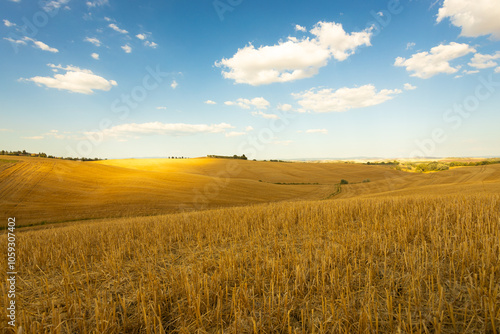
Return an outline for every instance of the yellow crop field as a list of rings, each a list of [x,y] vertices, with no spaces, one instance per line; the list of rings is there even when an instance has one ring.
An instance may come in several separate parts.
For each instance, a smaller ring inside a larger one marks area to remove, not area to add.
[[[280,163],[218,159],[192,159],[180,160],[160,159],[114,160],[94,162],[85,162],[9,156],[4,159],[19,159],[17,164],[5,164],[10,168],[0,169],[0,213],[4,216],[16,215],[20,225],[98,218],[141,216],[189,211],[219,207],[294,200],[324,199],[335,190],[335,185],[344,177],[357,183],[368,177],[373,181],[384,180],[388,177],[407,177],[407,173],[392,170],[386,167],[345,164]],[[298,185],[276,183],[303,183]],[[5,226],[5,222],[1,222],[0,226]]]
[[[16,215],[17,227],[53,216],[58,223],[16,229],[17,247],[17,326],[19,333],[500,333],[500,165],[457,168],[435,173],[409,173],[382,166],[336,163],[287,163],[214,159],[163,160],[158,159],[81,162],[22,158],[0,170],[0,185],[3,215]],[[0,308],[7,308],[8,283],[1,284]],[[0,267],[7,268],[7,258],[0,257]],[[2,249],[7,248],[7,238],[3,237],[0,243]],[[348,180],[349,184],[338,186],[340,179]],[[6,324],[2,331],[14,333]]]

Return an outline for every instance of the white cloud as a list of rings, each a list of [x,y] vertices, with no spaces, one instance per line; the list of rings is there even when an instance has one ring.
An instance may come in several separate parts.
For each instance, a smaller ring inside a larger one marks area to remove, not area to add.
[[[292,110],[292,105],[288,104],[279,104],[277,108],[278,110],[285,111],[285,112],[288,111]]]
[[[409,83],[405,83],[404,86],[404,90],[413,90],[417,88],[417,87],[412,85]]]
[[[205,124],[195,124],[173,123],[151,122],[149,123],[144,123],[138,124],[134,123],[118,125],[104,130],[101,132],[86,132],[90,135],[101,135],[107,138],[115,138],[132,137],[144,135],[169,135],[173,136],[192,135],[202,133],[224,133],[228,129],[235,128],[228,123],[212,124],[211,125]]]
[[[500,39],[500,2],[497,0],[444,0],[442,7],[438,10],[437,21],[439,24],[444,18],[449,18],[452,24],[461,28],[461,36],[474,37],[485,35],[490,35],[495,38]]]
[[[159,106],[157,107],[156,108],[156,109],[160,110],[164,110],[168,109],[164,106]]]
[[[15,40],[9,37],[5,37],[2,39],[4,39],[12,43],[23,45],[24,45],[28,44],[23,40]]]
[[[207,100],[203,103],[208,104],[214,105],[217,104],[215,101],[209,100]]]
[[[93,59],[98,60],[99,60],[99,54],[95,53],[92,53],[91,56]]]
[[[255,129],[251,126],[247,126],[245,129],[246,132],[249,132],[254,130]]]
[[[378,11],[380,12],[377,12],[377,15],[381,17],[385,16],[384,15],[382,11]]]
[[[124,34],[128,34],[128,31],[124,30],[125,29],[120,29],[116,24],[112,23],[108,25],[110,28],[120,33]]]
[[[495,68],[494,72],[496,73],[500,73],[500,67],[496,67],[498,68]]]
[[[144,34],[137,34],[136,37],[141,40],[145,40],[146,39],[146,35]]]
[[[49,136],[53,137],[57,139],[65,139],[66,137],[67,136],[58,132],[60,131],[56,130],[52,130],[47,133],[43,134],[45,136]]]
[[[483,69],[498,66],[498,63],[492,60],[499,59],[500,57],[500,52],[498,51],[494,54],[490,55],[486,55],[478,53],[475,54],[470,63],[467,64],[470,66],[479,69]]]
[[[388,90],[390,89],[383,89],[377,92],[375,87],[370,84],[359,87],[351,88],[344,87],[337,90],[329,89],[311,89],[302,93],[292,94],[303,108],[300,112],[311,111],[320,113],[329,112],[341,112],[353,109],[367,107],[377,105],[392,99],[396,95],[402,92],[400,89]]]
[[[239,98],[235,101],[228,101],[224,102],[225,104],[230,106],[235,105],[241,108],[245,109],[249,109],[253,107],[257,109],[267,109],[267,108],[270,104],[267,100],[262,97],[257,97],[250,100],[249,99]]]
[[[468,75],[472,74],[479,73],[479,70],[464,70],[463,73]]]
[[[68,0],[53,0],[49,1],[42,2],[44,11],[48,12],[51,11],[58,9],[63,5],[67,4],[70,1]]]
[[[107,5],[109,4],[109,0],[96,0],[92,1],[87,1],[86,4],[89,8],[100,6]]]
[[[295,31],[297,31],[306,32],[307,30],[306,28],[297,24],[295,27]]]
[[[59,52],[57,48],[53,48],[42,42],[34,39],[33,38],[25,37],[24,38],[19,40],[15,40],[9,37],[7,38],[4,37],[4,39],[12,43],[14,43],[22,45],[27,45],[26,41],[29,41],[33,43],[33,47],[38,48],[42,50],[55,53]]]
[[[452,42],[447,45],[441,45],[431,48],[430,52],[422,52],[412,55],[412,58],[407,59],[400,57],[396,58],[394,66],[405,67],[408,72],[415,72],[410,76],[426,79],[438,74],[443,73],[451,74],[457,72],[460,67],[454,67],[450,66],[450,61],[476,51],[475,49],[466,44]]]
[[[101,41],[99,39],[92,37],[93,38],[87,37],[84,40],[84,41],[89,42],[93,44],[98,47],[101,45]]]
[[[104,17],[104,19],[108,22],[114,21],[114,20],[108,17]]]
[[[178,85],[179,84],[175,81],[177,80],[173,80],[170,86],[171,86],[172,89],[176,89]]]
[[[55,74],[54,77],[44,77],[38,76],[27,79],[21,79],[21,80],[33,82],[40,86],[43,85],[50,88],[55,88],[61,90],[67,90],[73,92],[85,94],[92,94],[96,90],[110,91],[111,87],[117,85],[116,81],[112,80],[108,80],[95,74],[91,71],[86,69],[81,69],[72,65],[64,67],[60,65],[48,64],[49,67],[66,71],[66,74]]]
[[[304,132],[306,133],[313,133],[328,134],[328,130],[326,129],[309,129]]]
[[[27,40],[31,41],[34,45],[36,47],[42,50],[51,52],[55,53],[59,52],[58,49],[50,47],[46,44],[42,42],[28,37],[24,37],[25,40]]]
[[[279,119],[279,117],[275,114],[268,114],[261,111],[254,111],[250,113],[254,116],[260,116],[264,118],[265,119]]]
[[[246,134],[246,132],[237,132],[233,131],[231,132],[225,133],[225,136],[228,137],[232,137],[241,136]]]
[[[126,52],[124,53],[131,53],[132,51],[132,47],[131,49],[130,45],[127,44],[120,47]]]
[[[9,21],[10,20],[4,19],[3,21],[5,26],[10,27],[16,26],[16,24]]]
[[[156,48],[158,45],[157,43],[148,41],[146,41],[145,40],[144,45],[152,48]]]
[[[307,37],[300,39],[290,36],[286,42],[280,41],[278,44],[256,48],[251,44],[239,50],[229,59],[224,58],[220,61],[216,62],[215,66],[222,68],[222,75],[227,79],[231,79],[238,83],[246,83],[254,86],[279,82],[287,82],[310,77],[316,75],[321,67],[326,66],[330,58],[334,58],[339,61],[343,61],[353,54],[358,47],[363,45],[370,46],[371,28],[358,32],[346,33],[340,23],[330,22],[318,22],[310,32],[315,37],[311,38]]]
[[[39,140],[44,139],[44,137],[42,136],[32,136],[30,137],[21,137],[24,139]]]
[[[414,49],[413,48],[416,44],[413,42],[408,42],[406,48],[406,50]]]

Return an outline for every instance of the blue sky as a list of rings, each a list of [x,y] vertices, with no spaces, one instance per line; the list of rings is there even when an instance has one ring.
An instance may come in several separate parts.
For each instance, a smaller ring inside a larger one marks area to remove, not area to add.
[[[335,157],[500,156],[500,20],[500,4],[497,0],[392,1],[261,1],[256,0],[174,1],[55,0],[49,1],[5,0],[0,3],[1,22],[0,103],[0,148],[46,153],[58,156],[77,156],[109,158],[224,155],[243,154],[256,159],[318,158]]]

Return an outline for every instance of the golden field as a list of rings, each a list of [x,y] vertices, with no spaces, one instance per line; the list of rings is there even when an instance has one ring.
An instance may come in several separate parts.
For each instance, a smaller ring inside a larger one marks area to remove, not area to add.
[[[387,167],[337,163],[285,163],[208,159],[168,160],[122,160],[91,162],[77,162],[46,159],[22,158],[19,162],[0,165],[0,188],[3,216],[15,216],[18,226],[46,221],[61,222],[81,218],[111,218],[70,222],[17,229],[18,293],[17,321],[22,333],[500,333],[500,165],[457,168],[437,173],[416,174],[393,170]],[[343,185],[340,193],[326,200],[334,192],[341,178],[355,184]],[[7,285],[3,282],[0,308],[7,302]],[[6,267],[6,258],[1,257],[0,266]],[[0,247],[6,248],[5,236]]]

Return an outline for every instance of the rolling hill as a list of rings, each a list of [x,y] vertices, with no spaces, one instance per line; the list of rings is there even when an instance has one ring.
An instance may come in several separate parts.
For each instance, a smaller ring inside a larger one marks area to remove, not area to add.
[[[457,168],[437,173],[416,174],[393,170],[386,166],[370,166],[359,164],[335,163],[290,163],[198,158],[177,160],[165,159],[133,159],[84,162],[39,158],[2,156],[0,167],[0,213],[4,216],[16,216],[20,225],[88,219],[130,216],[144,216],[222,207],[282,201],[319,200],[327,198],[337,190],[336,185],[343,178],[351,183],[342,187],[342,191],[335,198],[384,196],[388,195],[458,193],[479,190],[494,193],[500,190],[500,165]],[[368,178],[370,183],[361,183]]]

